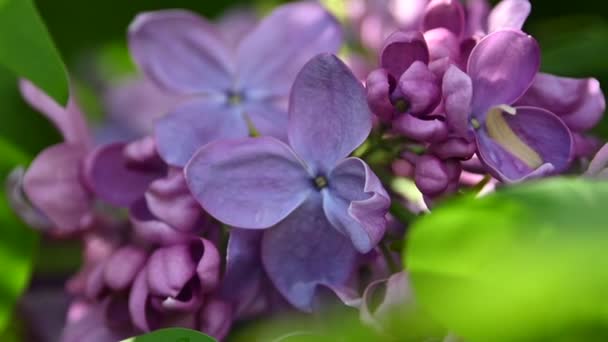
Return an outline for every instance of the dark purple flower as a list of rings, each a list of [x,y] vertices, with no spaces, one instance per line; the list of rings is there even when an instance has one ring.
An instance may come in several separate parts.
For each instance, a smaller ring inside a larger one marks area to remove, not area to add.
[[[62,234],[67,234],[83,229],[91,219],[92,197],[82,181],[82,163],[91,146],[90,138],[86,123],[73,97],[70,97],[67,107],[63,108],[29,81],[21,80],[20,87],[22,95],[29,104],[43,114],[53,123],[63,136],[64,142],[49,147],[42,151],[34,160],[23,176],[23,190],[31,204],[49,220],[56,231]]]
[[[525,106],[512,106],[530,87],[537,75],[540,63],[540,53],[537,41],[520,31],[504,30],[492,33],[486,37],[472,50],[466,74],[453,65],[446,73],[443,80],[444,106],[450,128],[461,136],[466,138],[472,131],[476,140],[479,157],[493,175],[502,181],[513,182],[563,171],[569,166],[573,153],[573,140],[570,131],[561,119],[554,114],[542,108]]]
[[[262,261],[270,279],[291,304],[303,310],[310,310],[317,286],[339,287],[346,283],[357,261],[358,252],[369,252],[382,237],[385,227],[385,217],[390,201],[379,180],[362,160],[346,157],[365,140],[371,130],[371,114],[367,106],[362,86],[343,63],[333,55],[320,55],[306,65],[296,79],[291,96],[289,116],[288,145],[274,138],[266,137],[214,142],[200,149],[186,168],[186,178],[195,197],[212,216],[231,226],[253,229],[266,229],[262,238]]]
[[[251,125],[259,134],[285,138],[287,123],[285,104],[295,75],[308,59],[321,52],[336,52],[341,43],[341,34],[339,25],[335,19],[317,3],[305,1],[282,6],[274,11],[246,36],[242,39],[236,51],[225,43],[213,26],[193,13],[176,10],[140,14],[131,25],[129,31],[129,42],[132,55],[143,72],[165,90],[190,98],[178,106],[166,117],[159,121],[156,128],[156,138],[160,155],[170,165],[183,167],[199,147],[213,140],[248,137]]]

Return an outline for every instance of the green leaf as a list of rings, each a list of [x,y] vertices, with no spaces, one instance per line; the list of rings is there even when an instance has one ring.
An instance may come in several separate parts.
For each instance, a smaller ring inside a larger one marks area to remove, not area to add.
[[[50,35],[31,0],[0,0],[0,64],[19,76],[27,78],[36,84],[61,104],[67,103],[69,92],[69,87],[66,70],[61,58],[51,39]]]
[[[193,330],[181,328],[170,328],[155,331],[141,336],[133,337],[123,341],[124,342],[215,342],[213,338]]]
[[[608,182],[595,182],[576,179],[555,179],[509,188],[481,199],[467,197],[451,201],[416,222],[409,237],[405,257],[417,298],[425,309],[439,322],[468,341],[605,341],[608,331],[608,306],[605,299],[608,282],[608,227],[606,220],[608,197]]]

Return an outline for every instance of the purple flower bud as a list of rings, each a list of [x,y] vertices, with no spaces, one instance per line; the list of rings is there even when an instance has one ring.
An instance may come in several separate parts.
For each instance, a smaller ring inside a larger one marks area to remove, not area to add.
[[[419,158],[416,165],[415,178],[416,185],[423,194],[434,197],[443,193],[447,188],[453,175],[452,176],[445,162],[434,156],[430,155],[426,155]]]

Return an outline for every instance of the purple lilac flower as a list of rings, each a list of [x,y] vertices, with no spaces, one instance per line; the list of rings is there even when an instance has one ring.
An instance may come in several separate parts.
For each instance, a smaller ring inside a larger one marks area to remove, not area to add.
[[[294,84],[290,102],[288,130],[289,145],[270,137],[253,138],[213,142],[200,149],[185,169],[190,190],[206,211],[219,220],[231,226],[252,229],[264,229],[261,251],[263,265],[272,282],[291,304],[302,310],[311,310],[317,286],[340,287],[346,284],[357,262],[358,252],[365,253],[373,249],[383,235],[385,227],[385,217],[390,201],[379,180],[361,159],[346,157],[367,138],[371,128],[371,114],[367,106],[362,86],[342,62],[332,55],[320,55],[304,66]]]
[[[252,125],[259,134],[285,138],[287,126],[286,101],[295,75],[306,61],[320,52],[336,52],[341,43],[341,33],[339,23],[316,2],[300,2],[282,6],[274,11],[246,36],[241,41],[236,51],[226,44],[213,26],[194,14],[186,11],[174,10],[145,13],[138,16],[129,28],[129,42],[132,55],[142,71],[163,89],[191,98],[175,108],[169,115],[158,122],[156,129],[156,138],[160,155],[170,165],[183,167],[198,148],[213,140],[247,137]]]
[[[53,123],[63,136],[63,142],[47,148],[40,153],[34,160],[23,176],[22,184],[24,192],[33,207],[33,211],[38,211],[49,220],[57,233],[68,234],[81,230],[91,221],[92,197],[82,180],[82,163],[91,146],[91,140],[86,123],[74,98],[70,97],[67,107],[63,108],[47,95],[33,84],[23,79],[20,83],[20,90],[25,100],[34,108],[43,114]]]

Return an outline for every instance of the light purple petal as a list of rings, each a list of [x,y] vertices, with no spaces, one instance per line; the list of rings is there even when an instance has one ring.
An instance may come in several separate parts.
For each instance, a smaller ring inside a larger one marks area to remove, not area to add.
[[[40,153],[34,160],[24,175],[23,184],[23,190],[32,204],[44,214],[59,231],[72,232],[80,229],[84,220],[92,208],[92,196],[81,181],[82,173],[81,174],[82,161],[85,157],[85,150],[82,146],[64,143],[49,147]]]
[[[368,104],[373,113],[382,120],[388,123],[392,120],[395,113],[395,108],[390,98],[391,90],[391,81],[388,72],[384,69],[377,69],[370,73],[367,79],[366,84],[367,98]]]
[[[596,176],[608,170],[608,144],[605,144],[602,148],[596,155],[590,164],[586,173],[587,176]]]
[[[441,143],[431,145],[429,148],[429,152],[443,160],[452,159],[468,160],[468,159],[472,158],[476,151],[476,145],[473,139],[469,140],[462,138],[452,137]]]
[[[460,1],[456,0],[432,0],[427,6],[425,15],[423,21],[423,29],[426,31],[437,28],[443,27],[449,30],[459,37],[464,33],[465,25],[464,9]]]
[[[126,144],[122,143],[115,143],[108,145],[99,147],[88,156],[85,165],[85,179],[92,192],[102,200],[110,204],[120,207],[128,207],[143,196],[149,185],[155,180],[166,175],[166,168],[161,165],[134,165],[127,157],[125,153]]]
[[[253,126],[261,136],[271,136],[283,141],[287,141],[288,114],[287,103],[283,103],[280,101],[275,101],[271,99],[265,99],[267,100],[253,101],[246,101],[243,105],[243,110],[245,115],[251,122]]]
[[[299,157],[305,160],[314,173],[319,172],[329,172],[339,160],[343,159],[365,141],[371,131],[372,115],[368,106],[364,88],[344,63],[332,55],[324,54],[316,57],[306,64],[296,79],[292,90],[289,113],[289,142]]]
[[[436,196],[442,194],[447,189],[450,182],[450,177],[448,169],[446,165],[446,161],[441,160],[435,156],[431,155],[425,155],[418,158],[415,171],[415,183],[419,190],[424,194],[428,196]]]
[[[250,34],[243,39],[237,53],[239,86],[247,91],[252,90],[268,95],[280,95],[287,96],[297,74],[308,60],[320,53],[336,53],[342,42],[342,35],[340,26],[336,19],[319,4],[312,1],[302,1],[281,6],[268,15]]]
[[[468,75],[455,66],[451,66],[444,75],[442,87],[442,90],[447,122],[450,128],[456,133],[461,136],[466,136],[469,130],[469,116],[471,113],[471,104],[473,93],[472,82]]]
[[[267,228],[279,222],[301,204],[314,189],[312,180],[301,163],[287,145],[271,137],[260,137],[211,143],[199,150],[185,169],[188,185],[194,196],[208,213],[224,223],[232,226],[255,229]]]
[[[311,311],[317,287],[323,285],[332,287],[345,285],[355,268],[358,254],[352,246],[352,242],[333,228],[325,216],[322,206],[322,202],[320,196],[316,196],[307,201],[284,220],[271,229],[264,232],[262,243],[262,260],[268,275],[281,294],[295,307],[304,311]]]
[[[104,270],[104,281],[109,287],[116,291],[125,290],[131,285],[140,269],[142,269],[145,264],[147,257],[147,253],[140,248],[128,245],[119,249],[109,258]]]
[[[429,51],[425,40],[422,34],[417,31],[396,31],[387,38],[380,53],[380,65],[390,73],[393,78],[398,79],[415,61],[419,61],[425,64],[429,63]]]
[[[205,304],[201,310],[199,316],[199,327],[197,329],[208,335],[213,337],[219,341],[222,341],[228,334],[233,322],[233,314],[234,314],[231,304],[212,296]]]
[[[155,133],[160,156],[169,164],[178,167],[183,167],[199,148],[212,141],[222,139],[241,138],[249,135],[249,129],[240,109],[222,101],[200,98],[182,104],[177,107],[168,115],[157,122]]]
[[[191,236],[193,232],[181,232],[162,221],[161,221],[151,213],[147,205],[145,198],[141,198],[132,205],[129,212],[129,220],[133,227],[135,239],[151,244],[170,245],[187,241]]]
[[[473,36],[484,35],[487,31],[487,21],[490,10],[490,3],[486,0],[469,0],[466,4],[466,8],[467,36],[469,37]]]
[[[459,61],[460,55],[460,38],[450,31],[444,28],[440,27],[425,32],[424,37],[429,49],[430,57],[432,61],[443,58],[449,57],[451,61],[455,62]]]
[[[228,46],[232,46],[236,49],[244,37],[251,32],[255,28],[258,21],[255,10],[250,8],[234,8],[225,12],[217,22],[218,31],[219,31],[222,37]]]
[[[151,308],[148,302],[149,296],[149,291],[147,281],[147,271],[145,268],[140,271],[136,277],[129,296],[129,312],[134,326],[143,331],[147,332],[158,325],[160,318],[152,312]]]
[[[90,143],[90,136],[85,119],[80,110],[74,98],[71,95],[66,108],[59,105],[43,91],[26,79],[21,79],[19,83],[19,87],[21,94],[26,102],[31,106],[49,119],[61,133],[65,141],[69,143],[80,144],[87,147]]]
[[[43,231],[47,231],[53,228],[52,224],[49,220],[39,209],[35,208],[27,198],[23,190],[23,186],[25,170],[21,165],[12,170],[7,177],[5,184],[5,191],[8,199],[8,203],[13,211],[31,228]]]
[[[488,29],[489,33],[505,29],[514,29],[518,30],[522,28],[531,11],[531,5],[529,0],[503,0],[499,3],[498,3],[490,13],[488,19]]]
[[[511,183],[520,181],[534,177],[538,177],[562,172],[570,165],[574,147],[572,135],[566,125],[555,115],[540,108],[528,107],[517,107],[517,115],[503,114],[504,119],[514,134],[540,157],[542,164],[538,168],[533,168],[517,156],[509,152],[506,147],[490,137],[485,128],[477,131],[477,143],[480,158],[494,176],[503,181]]]
[[[399,133],[409,138],[422,142],[439,142],[445,140],[449,134],[447,123],[439,119],[424,120],[413,116],[414,115],[404,115],[393,122],[393,128]]]
[[[579,79],[560,77],[548,74],[540,73],[536,77],[533,84],[528,90],[515,104],[519,106],[530,106],[542,108],[548,110],[557,115],[572,129],[580,132],[588,130],[592,128],[601,121],[606,107],[604,95],[598,81],[593,78]]]
[[[219,34],[212,25],[194,13],[183,10],[166,10],[139,14],[130,25],[128,35],[130,52],[136,63],[146,76],[157,83],[160,88],[179,94],[196,94],[210,92],[221,92],[231,88],[233,79],[233,69],[230,50],[224,43]]]
[[[329,176],[328,183],[328,191],[323,191],[323,208],[329,220],[334,227],[351,239],[352,243],[359,252],[366,253],[373,249],[384,235],[386,224],[386,216],[390,203],[390,199],[378,178],[368,166],[362,160],[355,158],[350,158],[339,163]]]
[[[474,92],[472,103],[473,114],[479,119],[483,120],[487,111],[492,107],[505,104],[510,105],[525,93],[532,83],[539,69],[540,63],[540,49],[535,39],[520,31],[508,30],[503,30],[491,34],[482,39],[471,53],[468,64],[468,73],[472,80]]]
[[[220,256],[218,250],[212,242],[206,239],[200,239],[204,250],[204,253],[198,262],[196,270],[199,282],[200,282],[201,290],[206,293],[214,291],[219,284],[219,282],[221,263]]]
[[[420,115],[429,114],[437,107],[441,99],[441,92],[439,79],[428,68],[423,62],[416,61],[403,73],[399,80],[398,86],[401,93],[407,101],[409,105],[409,112]]]
[[[169,174],[166,178],[157,179],[151,183],[145,194],[146,201],[151,213],[174,228],[184,232],[191,231],[201,224],[202,216],[202,210],[199,204],[192,196],[187,186],[182,170],[175,170]]]

